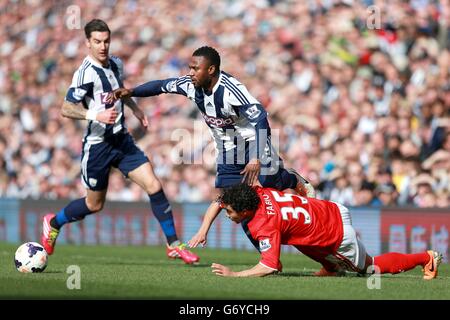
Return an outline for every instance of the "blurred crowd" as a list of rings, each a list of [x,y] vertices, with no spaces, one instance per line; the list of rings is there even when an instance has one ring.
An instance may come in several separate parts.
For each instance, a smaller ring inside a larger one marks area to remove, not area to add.
[[[0,197],[35,198],[76,198],[86,194],[80,180],[80,154],[86,122],[61,117],[60,108],[74,73],[87,53],[83,25],[93,18],[105,19],[112,31],[111,53],[124,60],[125,86],[132,87],[150,80],[181,76],[188,73],[188,62],[193,50],[204,45],[214,46],[222,56],[222,69],[239,79],[268,111],[270,124],[286,167],[293,167],[313,183],[320,198],[334,200],[350,206],[391,206],[450,207],[450,0],[383,1],[329,0],[282,1],[270,0],[220,1],[198,0],[171,1],[163,0],[50,1],[38,0],[0,0]],[[208,201],[214,197],[215,164],[213,143],[196,108],[183,96],[162,95],[137,101],[150,118],[150,128],[145,133],[135,118],[127,111],[127,127],[150,159],[171,201]],[[122,201],[149,200],[139,187],[124,179],[119,171],[112,170],[107,199]],[[75,20],[78,12],[82,20]],[[72,28],[79,22],[80,29]]]

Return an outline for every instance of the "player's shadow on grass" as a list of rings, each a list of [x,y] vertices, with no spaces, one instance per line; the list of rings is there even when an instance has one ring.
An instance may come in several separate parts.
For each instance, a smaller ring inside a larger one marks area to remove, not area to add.
[[[169,260],[165,261],[149,260],[148,262],[136,261],[137,262],[129,261],[124,262],[118,261],[111,262],[108,264],[113,265],[134,266],[177,266],[198,267],[208,267],[212,264],[207,262],[203,263],[199,263],[193,264],[192,265],[186,264],[180,260],[175,261],[171,261]]]
[[[314,272],[312,271],[304,271],[300,272],[283,272],[277,273],[277,276],[286,277],[314,277]]]
[[[298,272],[282,272],[277,274],[277,276],[292,277],[311,277],[324,278],[328,278],[326,277],[318,277],[313,274],[317,271],[302,271]],[[337,276],[333,276],[329,278],[345,277],[349,278],[350,277],[359,277],[357,278],[363,277],[367,277],[367,275],[362,275],[357,273],[351,272],[346,272],[345,274]]]

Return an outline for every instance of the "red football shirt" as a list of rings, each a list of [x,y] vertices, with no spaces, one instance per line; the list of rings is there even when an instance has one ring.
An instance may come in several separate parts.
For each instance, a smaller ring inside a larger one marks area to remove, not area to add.
[[[280,254],[281,245],[295,245],[299,250],[311,253],[319,259],[336,252],[342,242],[343,234],[343,224],[339,209],[335,203],[328,201],[306,198],[291,194],[287,194],[271,188],[256,188],[261,202],[254,216],[247,224],[250,234],[259,244],[261,255],[260,263],[270,268],[281,271]]]

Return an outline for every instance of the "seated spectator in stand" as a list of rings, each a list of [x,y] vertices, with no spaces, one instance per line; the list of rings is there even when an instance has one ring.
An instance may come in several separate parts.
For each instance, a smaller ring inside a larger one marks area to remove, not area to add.
[[[397,191],[394,184],[392,183],[385,183],[378,185],[376,188],[376,194],[378,198],[381,203],[381,206],[393,206],[397,205],[398,192]]]
[[[371,182],[365,181],[364,180],[359,191],[357,191],[356,196],[356,205],[359,206],[380,206],[383,204],[382,203],[377,197],[374,193],[375,189],[375,184]]]
[[[435,204],[435,199],[429,196],[430,194],[434,195],[433,187],[436,183],[435,179],[430,176],[430,175],[426,173],[422,173],[413,179],[411,183],[411,191],[412,201],[415,206],[420,207],[429,207]]]

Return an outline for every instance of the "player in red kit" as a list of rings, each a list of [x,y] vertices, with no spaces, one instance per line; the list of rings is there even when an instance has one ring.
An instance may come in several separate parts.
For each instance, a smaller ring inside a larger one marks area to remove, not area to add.
[[[229,268],[213,262],[212,267],[214,273],[220,276],[244,277],[249,276],[263,276],[282,270],[280,259],[280,253],[281,245],[293,245],[305,255],[322,264],[323,268],[317,275],[333,275],[338,272],[351,271],[365,274],[370,266],[374,266],[373,270],[382,273],[390,273],[394,274],[412,269],[419,265],[423,267],[424,279],[429,280],[435,278],[438,272],[438,268],[443,256],[437,252],[430,250],[426,252],[413,254],[389,253],[374,257],[367,254],[363,244],[358,239],[351,223],[351,217],[347,208],[337,203],[289,194],[270,188],[251,187],[245,184],[240,184],[223,190],[219,198],[220,204],[227,212],[227,216],[235,223],[242,223],[247,233],[259,247],[261,258],[259,263],[251,269],[238,272],[234,272]]]

